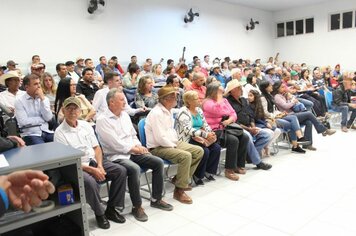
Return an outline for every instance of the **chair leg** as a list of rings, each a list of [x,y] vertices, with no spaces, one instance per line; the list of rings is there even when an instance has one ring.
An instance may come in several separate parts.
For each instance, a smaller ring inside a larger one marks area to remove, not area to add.
[[[148,198],[144,196],[141,196],[144,198],[148,200],[151,200],[152,198],[152,191],[148,177],[147,173],[145,170],[144,174],[147,186],[147,189],[143,188],[140,189],[142,190],[149,193],[149,198]]]

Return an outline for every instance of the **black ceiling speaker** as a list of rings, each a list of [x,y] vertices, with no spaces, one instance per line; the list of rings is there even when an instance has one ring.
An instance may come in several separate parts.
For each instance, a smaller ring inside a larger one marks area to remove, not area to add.
[[[260,21],[255,21],[251,18],[249,23],[250,25],[250,27],[247,23],[246,28],[246,30],[254,30],[255,29],[255,25],[260,23],[258,22]]]
[[[98,4],[103,5],[101,6],[105,6],[105,1],[103,0],[90,0],[89,3],[88,9],[87,9],[89,14],[93,14],[98,8]]]
[[[200,14],[198,13],[193,13],[192,8],[191,8],[186,16],[185,15],[184,21],[185,23],[192,22],[193,22],[194,18],[195,17],[199,17]]]

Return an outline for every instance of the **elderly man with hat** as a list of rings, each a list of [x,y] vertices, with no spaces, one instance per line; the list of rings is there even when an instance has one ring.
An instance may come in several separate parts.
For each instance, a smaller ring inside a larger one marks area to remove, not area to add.
[[[184,192],[192,189],[189,183],[204,153],[203,149],[201,147],[193,145],[183,141],[178,141],[178,136],[176,131],[174,128],[174,120],[172,110],[177,105],[177,91],[174,87],[168,86],[164,86],[158,91],[159,103],[151,110],[146,119],[145,131],[146,135],[147,145],[151,153],[155,155],[170,161],[173,163],[178,164],[178,169],[177,174],[172,181],[175,185],[174,198],[182,203],[191,204],[193,200]]]
[[[264,72],[265,72],[265,75],[264,80],[270,81],[269,82],[273,85],[276,81],[280,81],[280,79],[276,76],[275,72],[275,68],[274,66],[269,64],[270,65],[267,65]]]
[[[124,223],[125,219],[116,209],[124,209],[124,204],[126,185],[126,170],[123,166],[113,163],[102,157],[102,151],[100,147],[91,125],[87,121],[78,120],[81,114],[80,101],[77,97],[68,97],[63,103],[62,111],[65,119],[56,130],[54,136],[55,141],[71,146],[84,152],[84,154],[81,158],[86,196],[87,203],[91,206],[95,214],[97,223],[100,228],[106,229],[110,227],[109,220],[119,223]],[[106,211],[102,208],[99,187],[98,183],[102,182],[110,179],[111,183],[109,194]]]
[[[256,165],[258,169],[266,170],[271,169],[272,165],[262,162],[260,154],[261,154],[263,148],[268,144],[272,137],[272,134],[265,130],[259,128],[254,125],[254,121],[251,117],[249,113],[249,105],[247,100],[242,95],[242,87],[240,83],[236,80],[232,80],[228,84],[224,94],[230,104],[235,111],[237,116],[237,121],[235,122],[239,124],[244,128],[244,133],[249,136],[249,140],[247,153],[252,163]]]
[[[20,84],[20,80],[19,76],[16,71],[11,71],[6,74],[3,74],[0,78],[0,84],[4,85],[8,88],[6,90],[0,93],[0,103],[1,109],[5,112],[4,121],[8,120],[10,117],[14,115],[15,109],[15,100],[25,94],[25,92],[21,90],[19,90]]]
[[[220,82],[222,87],[225,88],[226,86],[226,79],[220,72],[220,66],[217,62],[216,64],[214,64],[212,68],[213,68],[212,71],[211,76],[213,76]]]
[[[85,66],[84,62],[84,58],[80,57],[76,58],[76,62],[75,60],[76,63],[74,67],[74,71],[79,75],[81,75],[83,70],[84,70]]]
[[[17,62],[16,64],[13,60],[9,60],[8,62],[7,60],[7,70],[5,70],[5,73],[7,73],[11,71],[17,72],[21,80],[23,77],[23,75],[20,69],[15,67],[19,64]]]
[[[132,213],[137,220],[143,222],[149,220],[142,207],[142,200],[140,194],[140,179],[141,169],[152,169],[152,192],[151,207],[157,208],[162,210],[169,211],[173,210],[174,207],[162,200],[164,182],[163,178],[164,170],[164,164],[162,159],[151,154],[146,147],[144,147],[138,139],[137,134],[131,122],[130,116],[124,111],[126,102],[124,93],[120,89],[114,88],[107,93],[106,100],[109,108],[97,118],[96,126],[96,130],[105,155],[109,160],[125,167],[127,172],[128,180],[128,185],[130,196],[133,206]]]

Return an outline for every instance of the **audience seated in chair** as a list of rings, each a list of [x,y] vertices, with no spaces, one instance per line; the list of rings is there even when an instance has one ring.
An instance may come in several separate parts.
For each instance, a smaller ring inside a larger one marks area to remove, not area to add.
[[[332,92],[332,94],[333,100],[332,105],[335,111],[341,112],[342,119],[341,122],[341,128],[343,132],[348,132],[348,128],[356,129],[356,126],[354,125],[353,124],[356,117],[356,104],[351,102],[350,89],[351,91],[352,85],[352,78],[349,76],[345,75],[343,79],[343,81],[337,89]],[[350,110],[351,111],[351,115],[349,119],[347,121]]]
[[[152,91],[153,87],[153,80],[151,76],[149,75],[145,75],[140,78],[138,85],[137,92],[136,90],[135,102],[136,108],[140,108],[146,110],[151,110],[158,102],[158,95],[154,92]]]
[[[93,101],[93,107],[95,108],[96,112],[96,117],[98,117],[104,112],[108,109],[107,100],[106,102],[106,97],[109,91],[110,90],[114,88],[123,89],[122,85],[122,81],[118,73],[113,72],[109,72],[104,74],[104,80],[106,84],[103,89],[98,90],[95,94]],[[127,100],[126,95],[125,98],[125,106],[124,110],[131,116],[133,116],[138,113],[146,111],[144,109],[138,108],[140,109],[135,109],[130,106]]]
[[[99,89],[98,84],[94,83],[94,76],[93,78],[94,71],[90,68],[85,68],[82,73],[82,78],[78,83],[76,88],[76,92],[84,95],[89,102],[92,103],[92,101],[97,90],[98,91]]]
[[[265,117],[264,110],[262,104],[260,92],[253,89],[249,91],[248,96],[249,106],[254,116],[253,118],[256,126],[270,133],[273,130],[272,137],[269,142],[264,148],[264,153],[262,153],[266,156],[269,156],[270,152],[269,153],[270,146],[274,144],[280,135],[282,131],[278,128],[275,122],[266,120]]]
[[[5,123],[9,118],[14,116],[15,108],[15,100],[20,97],[26,93],[25,91],[19,90],[20,84],[20,79],[18,73],[9,72],[8,73],[0,76],[0,84],[4,85],[8,88],[6,90],[0,93],[0,102],[1,108],[4,112],[5,114],[3,117]]]
[[[36,74],[32,74],[25,77],[23,81],[26,91],[26,93],[15,101],[15,113],[19,126],[22,131],[21,135],[27,145],[31,145],[38,144],[46,142],[53,142],[53,131],[49,130],[48,122],[52,120],[53,114],[50,108],[50,104],[48,98],[44,94],[41,88],[40,79]]]
[[[256,126],[253,118],[254,114],[251,113],[248,102],[242,95],[242,85],[236,80],[234,80],[229,82],[226,89],[224,95],[228,98],[226,98],[235,112],[237,117],[236,123],[240,124],[244,130],[244,133],[249,136],[248,148],[247,152],[250,159],[252,163],[256,165],[258,169],[268,170],[273,166],[262,161],[261,160],[261,155],[262,151],[270,141],[274,131],[262,129]]]
[[[111,162],[102,157],[102,151],[100,147],[91,125],[84,121],[78,119],[81,113],[80,104],[80,100],[75,97],[69,97],[64,102],[62,108],[64,116],[64,120],[59,127],[55,130],[54,141],[62,143],[83,151],[84,155],[81,158],[82,167],[83,171],[86,200],[93,210],[99,227],[107,230],[110,226],[108,219],[117,223],[125,223],[125,218],[116,210],[117,208],[123,210],[124,206],[124,202],[126,185],[126,169],[122,166]],[[109,198],[106,209],[105,211],[101,205],[99,187],[98,183],[111,180],[109,195]]]
[[[291,139],[292,147],[292,152],[302,153],[306,152],[297,143],[307,143],[306,139],[303,136],[299,123],[298,119],[295,115],[291,114],[287,114],[286,112],[281,112],[276,109],[274,99],[271,93],[273,90],[272,84],[266,80],[265,81],[261,81],[260,86],[260,90],[262,94],[261,99],[262,106],[264,111],[265,119],[273,122],[274,120],[278,127],[289,133]]]
[[[202,103],[205,98],[206,92],[206,86],[204,86],[205,82],[205,77],[203,73],[199,72],[195,73],[193,73],[192,82],[192,84],[186,88],[186,91],[195,91],[197,92],[200,103]]]
[[[129,116],[124,110],[125,104],[124,93],[115,87],[108,92],[107,97],[108,109],[97,118],[96,130],[106,158],[114,163],[122,165],[126,168],[128,177],[128,185],[130,196],[133,206],[132,213],[138,221],[147,221],[148,218],[142,207],[142,200],[140,194],[140,178],[141,168],[146,169],[152,169],[152,193],[151,206],[163,210],[170,211],[174,208],[169,204],[162,200],[163,194],[164,182],[163,178],[164,164],[162,159],[151,154],[146,147],[142,146],[138,138]]]
[[[201,104],[198,97],[198,93],[195,91],[187,91],[183,96],[184,106],[180,109],[176,117],[175,127],[178,135],[179,141],[184,141],[202,147],[204,151],[204,154],[193,176],[193,179],[196,185],[204,185],[203,178],[209,180],[215,180],[213,175],[216,175],[220,158],[221,147],[217,142],[217,138],[215,134],[207,123],[204,116],[202,109],[200,108]]]
[[[192,199],[184,192],[191,190],[189,182],[197,168],[203,155],[203,150],[201,147],[193,145],[183,141],[178,141],[178,137],[175,129],[174,128],[174,122],[172,110],[177,104],[177,89],[171,86],[164,86],[158,91],[159,103],[151,110],[146,119],[145,131],[146,135],[147,145],[151,153],[178,165],[177,176],[171,181],[175,184],[174,199],[186,204],[192,204]]]
[[[275,94],[274,99],[275,99],[275,103],[279,110],[288,114],[293,114],[297,117],[300,125],[306,125],[304,136],[307,141],[310,141],[310,145],[306,145],[305,148],[315,151],[317,149],[312,146],[313,142],[312,135],[312,126],[316,129],[317,133],[321,133],[325,136],[334,134],[336,131],[331,129],[327,129],[323,124],[319,122],[316,118],[310,111],[306,111],[297,113],[295,113],[290,109],[299,101],[296,99],[291,100],[293,101],[288,101],[284,95],[286,91],[284,86],[278,81],[273,84],[273,94]]]
[[[239,180],[239,176],[236,174],[246,174],[245,166],[247,155],[247,145],[249,138],[247,135],[242,132],[240,135],[236,134],[232,134],[227,132],[226,131],[226,126],[232,124],[236,121],[237,117],[235,112],[231,106],[225,98],[223,98],[223,89],[220,84],[221,83],[217,81],[209,84],[207,88],[206,98],[202,105],[203,111],[207,122],[214,132],[219,139],[219,144],[226,148],[225,175],[225,177],[231,180],[235,181]],[[221,139],[225,132],[224,140],[225,139],[223,144]]]
[[[94,117],[96,113],[94,108],[91,103],[87,100],[85,96],[76,92],[76,87],[77,85],[73,79],[69,78],[64,78],[66,79],[61,80],[58,86],[55,103],[54,105],[55,115],[58,122],[61,123],[64,119],[62,111],[62,107],[64,100],[68,98],[69,97],[74,97],[78,98],[81,104],[80,108],[81,110],[81,114],[79,118],[80,120],[84,120],[94,125],[93,120]]]

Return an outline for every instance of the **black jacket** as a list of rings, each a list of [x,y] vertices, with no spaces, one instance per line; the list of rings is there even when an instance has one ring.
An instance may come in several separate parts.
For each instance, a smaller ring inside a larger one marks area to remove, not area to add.
[[[350,95],[349,91],[346,91],[342,83],[337,89],[332,92],[333,97],[333,101],[332,104],[337,106],[348,105],[346,104],[350,103]]]
[[[235,122],[246,126],[251,126],[251,123],[254,123],[254,113],[251,109],[248,102],[244,97],[240,97],[239,100],[236,100],[233,96],[229,95],[227,98],[227,99],[232,107],[235,111],[237,116],[237,121]]]

